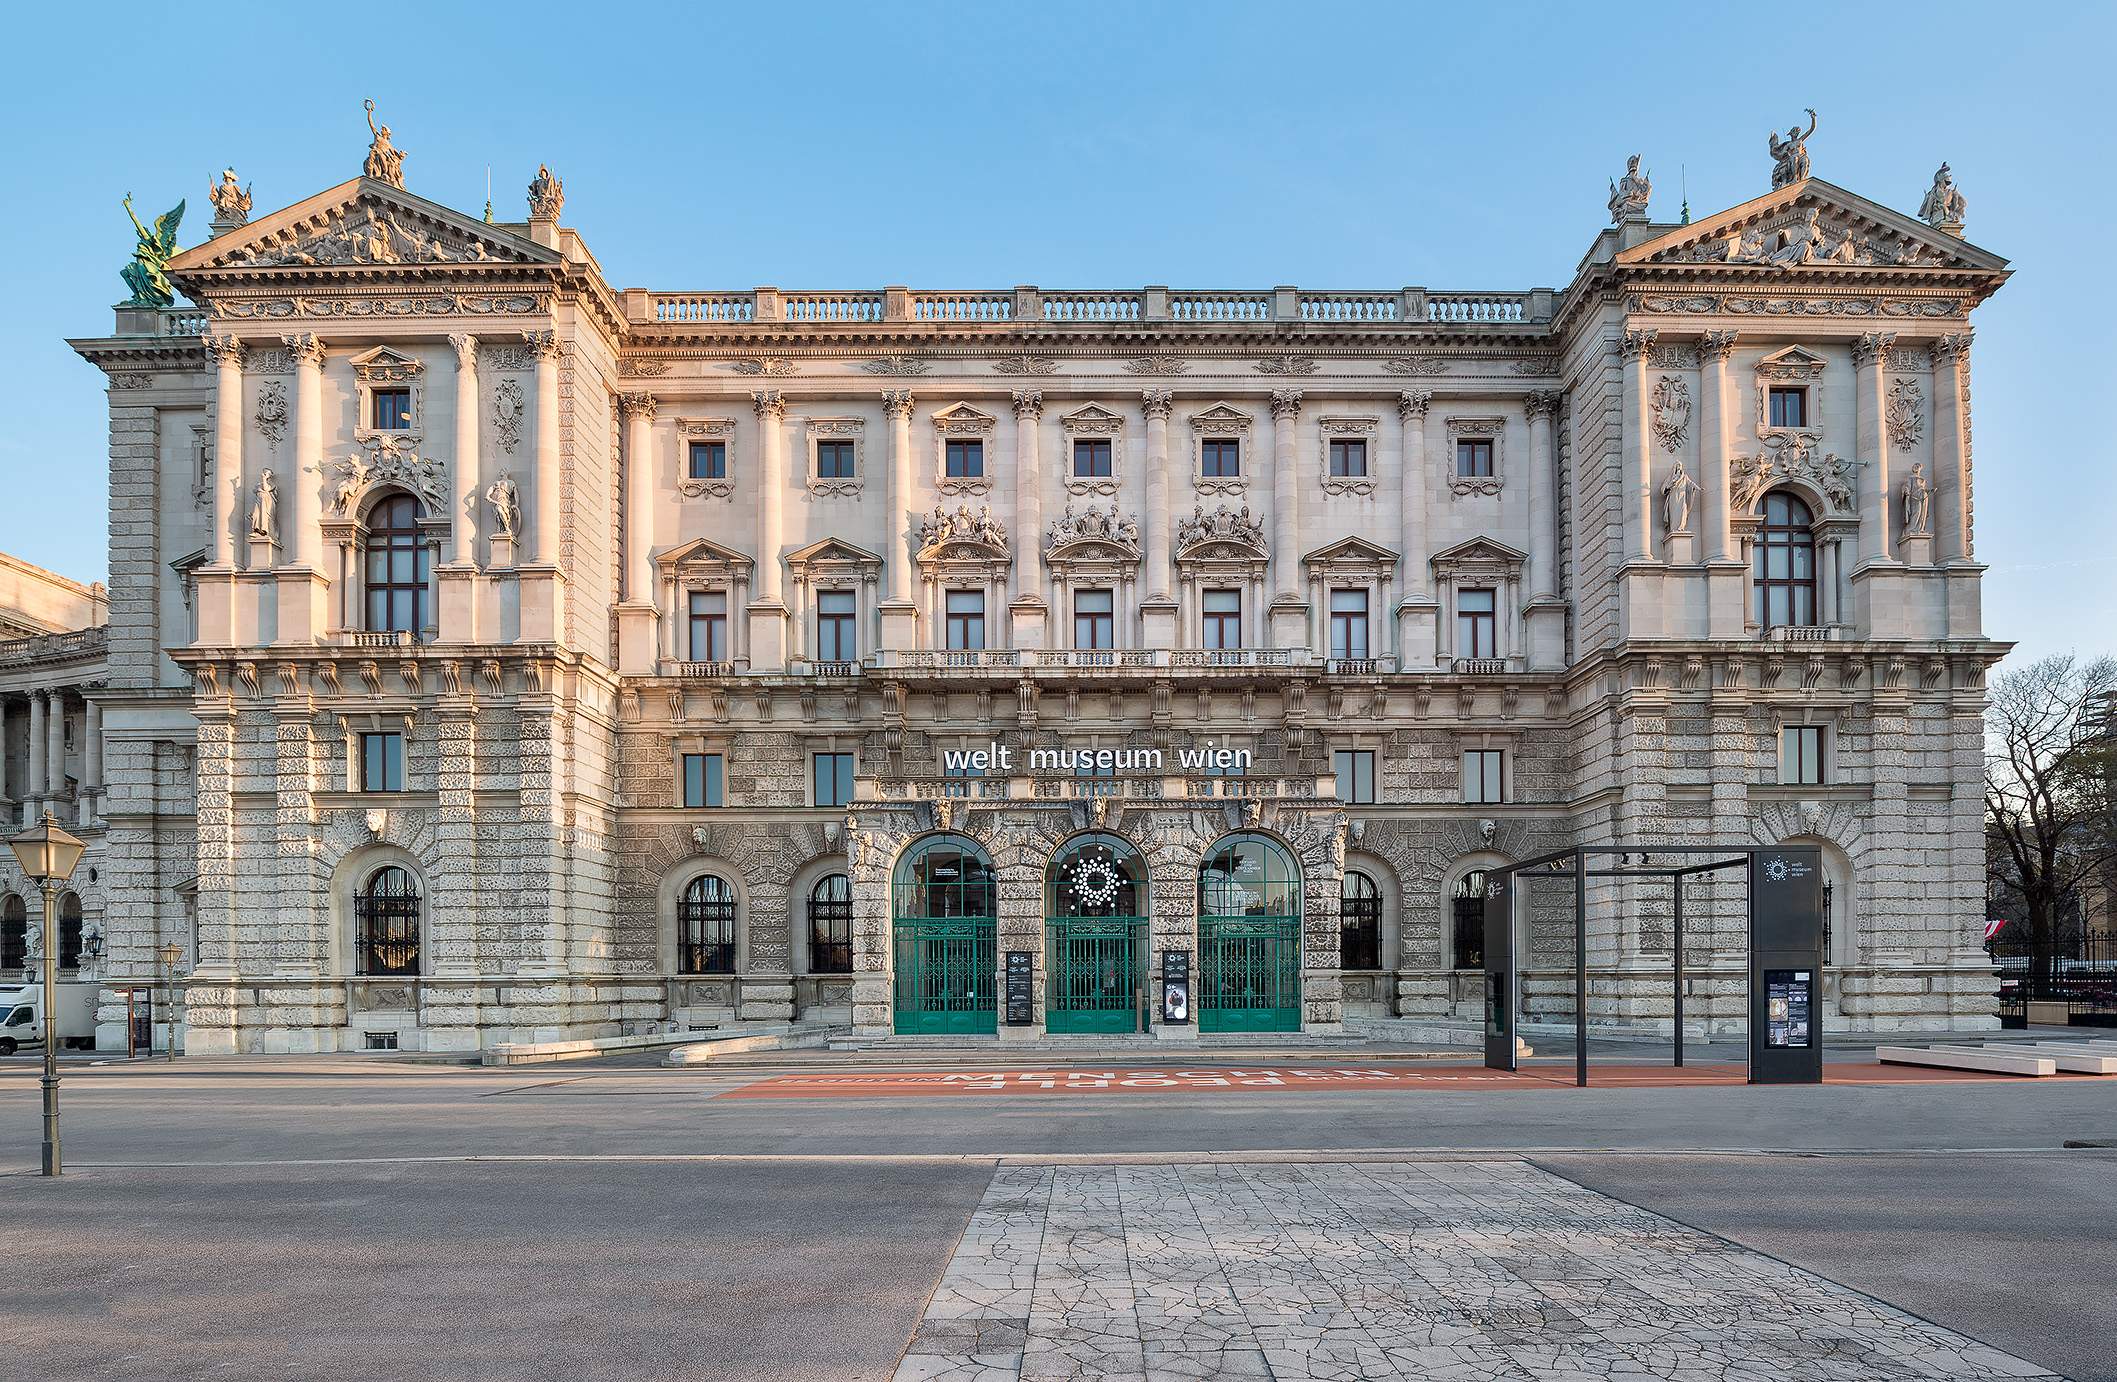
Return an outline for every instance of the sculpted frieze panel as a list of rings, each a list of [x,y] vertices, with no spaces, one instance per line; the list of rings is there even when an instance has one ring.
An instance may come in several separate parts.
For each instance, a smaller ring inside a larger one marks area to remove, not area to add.
[[[432,293],[407,296],[382,296],[213,299],[206,305],[213,316],[231,320],[276,320],[301,317],[342,319],[435,316],[540,314],[548,310],[548,295],[532,293],[472,294]]]
[[[480,238],[419,224],[409,213],[399,215],[378,205],[365,204],[326,212],[321,222],[285,228],[230,251],[215,262],[226,267],[318,267],[520,262],[525,257],[508,253]]]

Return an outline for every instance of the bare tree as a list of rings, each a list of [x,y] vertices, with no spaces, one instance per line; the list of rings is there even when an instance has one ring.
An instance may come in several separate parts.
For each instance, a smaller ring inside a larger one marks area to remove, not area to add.
[[[2026,911],[2032,985],[2043,992],[2051,974],[2056,920],[2065,899],[2086,879],[2117,861],[2117,828],[2112,825],[2113,787],[2117,787],[2117,737],[2110,716],[2117,685],[2117,660],[2105,657],[2084,664],[2069,654],[2052,656],[2002,674],[1993,681],[1987,714],[1985,781],[1988,873],[2020,896]]]

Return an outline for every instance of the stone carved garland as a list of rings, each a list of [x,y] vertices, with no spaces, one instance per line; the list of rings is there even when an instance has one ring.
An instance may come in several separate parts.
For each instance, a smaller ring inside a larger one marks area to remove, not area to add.
[[[993,372],[1004,375],[1050,375],[1056,372],[1058,365],[1053,356],[1022,354],[995,359],[992,364]]]
[[[499,381],[494,391],[492,409],[495,435],[502,450],[511,454],[516,451],[521,439],[523,421],[526,411],[526,402],[520,382],[510,377]]]
[[[794,361],[781,357],[761,357],[753,359],[745,359],[728,362],[726,367],[735,373],[753,376],[785,377],[796,373],[798,368]]]
[[[1449,366],[1448,357],[1428,354],[1389,358],[1382,362],[1385,372],[1401,375],[1422,375],[1447,373]]]
[[[1685,444],[1692,415],[1692,404],[1687,384],[1682,378],[1665,375],[1658,380],[1651,394],[1652,430],[1665,451],[1674,454]]]
[[[676,424],[678,443],[677,490],[686,498],[730,499],[735,489],[731,472],[717,479],[691,477],[688,472],[689,444],[694,440],[706,441],[717,440],[724,442],[728,448],[726,454],[732,464],[733,421],[725,418],[679,419]]]
[[[1900,378],[1891,382],[1885,406],[1885,420],[1892,444],[1906,448],[1916,443],[1923,433],[1923,392],[1915,379]]]
[[[1378,422],[1371,418],[1324,417],[1320,422],[1319,453],[1323,486],[1327,493],[1367,496],[1374,494],[1377,488],[1376,474]],[[1330,466],[1330,446],[1333,439],[1357,439],[1366,441],[1366,473],[1362,475],[1333,475]]]
[[[264,382],[260,390],[256,411],[255,423],[260,433],[276,446],[283,440],[290,413],[286,386],[284,380],[272,379]]]
[[[1123,368],[1134,375],[1179,374],[1187,372],[1189,362],[1185,357],[1172,353],[1160,353],[1131,358],[1124,362]]]

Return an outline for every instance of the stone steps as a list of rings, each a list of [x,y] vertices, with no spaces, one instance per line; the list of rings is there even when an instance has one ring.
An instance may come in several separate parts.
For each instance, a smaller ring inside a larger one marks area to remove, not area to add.
[[[1883,1063],[1896,1063],[1965,1070],[2039,1077],[2054,1075],[2058,1068],[2055,1060],[2046,1055],[2033,1055],[1979,1047],[1938,1046],[1919,1048],[1880,1045],[1875,1051],[1876,1060]]]

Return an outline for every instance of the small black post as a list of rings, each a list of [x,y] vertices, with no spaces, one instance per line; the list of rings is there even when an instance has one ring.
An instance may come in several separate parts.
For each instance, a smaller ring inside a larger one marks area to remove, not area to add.
[[[1672,875],[1673,896],[1674,966],[1673,1008],[1674,1020],[1674,1045],[1673,1066],[1680,1068],[1684,1063],[1684,934],[1683,875],[1679,872]]]
[[[1585,1088],[1588,1083],[1587,979],[1586,974],[1587,952],[1585,929],[1586,888],[1585,852],[1577,849],[1574,856],[1574,915],[1576,938],[1576,971],[1575,980],[1576,1016],[1576,1085]]]

